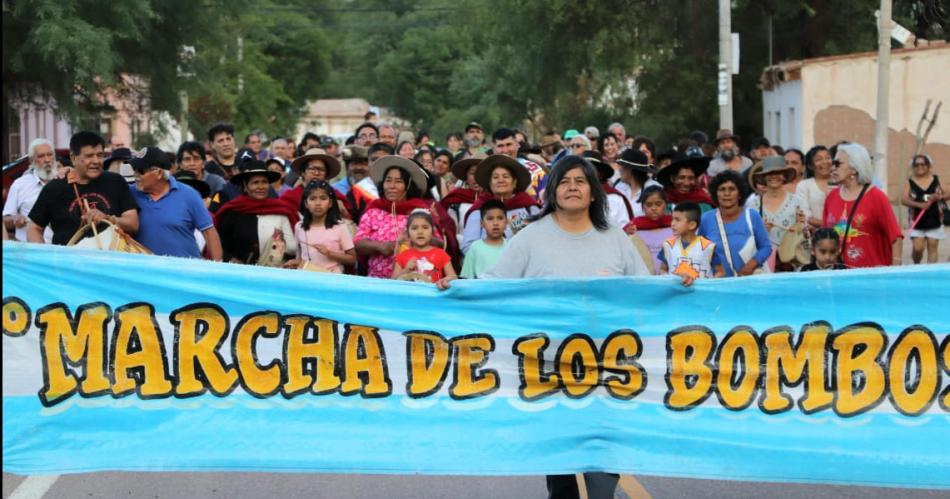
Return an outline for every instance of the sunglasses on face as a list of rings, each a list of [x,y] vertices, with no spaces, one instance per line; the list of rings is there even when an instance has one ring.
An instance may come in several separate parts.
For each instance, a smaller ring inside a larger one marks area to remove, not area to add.
[[[834,159],[832,162],[833,167],[837,168],[837,167],[841,166],[842,162],[841,160]]]

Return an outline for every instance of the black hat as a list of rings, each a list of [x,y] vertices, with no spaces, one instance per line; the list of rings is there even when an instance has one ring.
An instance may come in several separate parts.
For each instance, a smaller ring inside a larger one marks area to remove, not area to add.
[[[649,174],[653,172],[653,165],[649,164],[649,161],[646,155],[642,151],[635,149],[629,148],[624,150],[617,162],[621,167],[636,172],[640,172],[645,174]]]
[[[165,152],[158,148],[149,146],[132,154],[132,156],[128,161],[134,171],[144,171],[151,167],[156,167],[167,170],[172,166]]]
[[[761,137],[754,141],[752,145],[751,149],[756,149],[760,147],[771,147],[770,141],[765,137]]]
[[[598,174],[599,178],[603,179],[605,182],[611,178],[615,173],[613,167],[603,161],[602,154],[598,151],[585,151],[583,154],[583,158],[590,162],[595,168]]]
[[[682,168],[690,168],[694,173],[698,177],[705,173],[712,158],[707,156],[703,156],[691,147],[689,154],[679,153],[673,156],[671,164],[659,171],[656,175],[656,180],[663,185],[667,187],[672,186],[672,180]]]
[[[256,159],[248,159],[239,164],[240,173],[231,177],[230,182],[239,185],[243,185],[252,175],[263,175],[267,178],[269,183],[273,183],[281,177],[280,173],[269,170],[268,171],[264,162]]]
[[[118,160],[126,161],[132,158],[132,151],[128,148],[117,148],[112,151],[110,156],[106,158],[103,162],[103,167],[108,171],[110,165],[113,161]]]
[[[205,181],[198,180],[192,172],[183,170],[178,172],[174,176],[177,181],[195,189],[203,199],[211,196],[211,188]]]

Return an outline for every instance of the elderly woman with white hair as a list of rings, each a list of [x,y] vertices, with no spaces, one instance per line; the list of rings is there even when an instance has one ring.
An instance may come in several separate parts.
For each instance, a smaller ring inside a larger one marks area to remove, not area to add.
[[[838,146],[832,169],[832,179],[840,186],[830,191],[826,199],[823,212],[823,226],[834,228],[841,239],[841,260],[848,267],[865,267],[901,265],[901,231],[887,196],[884,192],[872,185],[873,169],[868,151],[860,144],[846,143]]]

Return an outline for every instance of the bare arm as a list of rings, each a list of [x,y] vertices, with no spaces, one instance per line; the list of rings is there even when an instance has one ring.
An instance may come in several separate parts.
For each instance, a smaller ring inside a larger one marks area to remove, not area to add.
[[[391,255],[395,249],[395,244],[391,242],[384,242],[365,239],[360,240],[355,243],[356,254],[363,256],[386,255]]]
[[[201,232],[206,240],[206,247],[208,251],[210,259],[214,261],[222,261],[223,257],[223,252],[220,237],[215,227],[213,226]]]
[[[117,225],[124,231],[131,234],[137,233],[139,228],[139,219],[137,211],[138,210],[132,209],[126,211],[119,217],[116,220]]]
[[[443,269],[444,274],[445,274],[443,278],[436,282],[436,285],[439,290],[447,290],[450,286],[450,282],[457,279],[458,277],[451,262],[448,262]]]
[[[928,207],[930,203],[920,202],[915,200],[911,198],[910,193],[910,187],[908,184],[904,189],[903,195],[901,200],[901,204],[908,207],[920,209],[924,209]]]
[[[45,240],[43,234],[45,228],[38,225],[31,221],[30,220],[27,230],[27,241],[35,243],[45,244]]]

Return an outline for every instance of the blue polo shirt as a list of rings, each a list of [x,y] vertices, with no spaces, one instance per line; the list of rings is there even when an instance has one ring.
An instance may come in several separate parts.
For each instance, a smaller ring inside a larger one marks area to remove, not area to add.
[[[179,183],[172,176],[169,180],[169,191],[156,201],[149,194],[139,191],[134,184],[130,184],[130,190],[139,207],[139,230],[135,238],[154,253],[160,255],[194,258],[201,258],[195,237],[194,230],[203,231],[213,226],[211,217],[198,192],[189,186]]]

